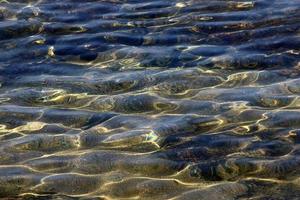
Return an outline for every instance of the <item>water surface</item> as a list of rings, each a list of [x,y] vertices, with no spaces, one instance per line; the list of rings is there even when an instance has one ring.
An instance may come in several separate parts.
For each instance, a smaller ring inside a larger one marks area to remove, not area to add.
[[[219,200],[247,199],[256,200],[279,199],[300,199],[300,0],[256,0],[252,1],[202,0],[179,1],[169,0],[38,0],[1,0],[0,8],[0,198],[21,199],[126,199]]]

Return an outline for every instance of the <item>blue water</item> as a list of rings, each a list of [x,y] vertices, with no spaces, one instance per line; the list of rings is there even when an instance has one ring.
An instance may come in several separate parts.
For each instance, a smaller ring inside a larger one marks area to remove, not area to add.
[[[300,26],[300,0],[255,0],[251,1],[203,0],[178,1],[162,0],[81,0],[1,0],[0,5],[0,199],[113,199],[236,200],[300,199]]]

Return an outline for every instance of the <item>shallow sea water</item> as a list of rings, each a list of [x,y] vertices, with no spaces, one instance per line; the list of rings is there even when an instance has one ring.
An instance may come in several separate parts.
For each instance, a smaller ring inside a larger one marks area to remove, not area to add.
[[[38,0],[0,0],[0,198],[7,199],[159,199],[186,200],[269,200],[300,199],[300,0],[256,0],[252,1],[204,0],[175,1],[171,0]]]

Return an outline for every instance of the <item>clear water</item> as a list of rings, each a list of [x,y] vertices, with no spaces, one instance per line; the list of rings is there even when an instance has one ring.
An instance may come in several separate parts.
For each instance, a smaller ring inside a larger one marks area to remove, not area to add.
[[[0,199],[161,199],[214,200],[249,199],[253,200],[286,199],[300,199],[300,0],[256,0],[252,1],[202,0],[179,1],[163,0],[81,0],[1,0],[0,8]]]

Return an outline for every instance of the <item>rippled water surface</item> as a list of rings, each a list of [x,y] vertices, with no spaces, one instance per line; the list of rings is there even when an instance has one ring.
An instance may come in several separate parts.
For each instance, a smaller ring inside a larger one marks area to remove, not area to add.
[[[300,199],[300,0],[256,0],[252,1],[204,0],[175,1],[169,0],[0,0],[0,198],[8,199],[126,199],[229,200],[237,199],[266,200]]]

